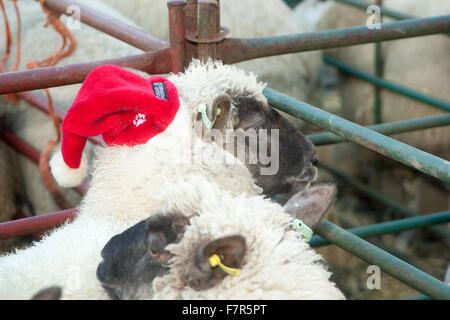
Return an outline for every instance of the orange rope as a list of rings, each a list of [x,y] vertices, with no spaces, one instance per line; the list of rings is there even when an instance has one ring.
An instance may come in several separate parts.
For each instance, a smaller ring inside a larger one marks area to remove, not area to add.
[[[38,63],[37,64],[38,67],[43,67],[52,66],[58,63],[62,59],[71,55],[75,50],[77,46],[77,43],[75,38],[68,28],[63,24],[59,18],[61,14],[50,10],[45,7],[45,0],[40,0],[40,4],[43,11],[47,19],[44,27],[51,25],[56,32],[59,33],[62,39],[62,43],[61,47],[57,50],[50,56],[42,61],[33,61],[27,64],[27,68],[32,68],[36,65],[34,62]],[[69,44],[66,50],[65,48],[69,40]]]
[[[1,71],[2,73],[6,71],[6,63],[10,55],[12,42],[12,37],[8,19],[4,5],[2,0],[0,0],[0,5],[4,18],[5,22],[6,38],[6,50],[1,62]],[[15,105],[19,101],[15,94],[8,94],[3,96],[6,103],[10,98]],[[16,59],[13,68],[16,67],[16,72],[18,63],[20,59],[20,46],[16,52]],[[18,39],[20,42],[20,17],[16,6],[16,8],[16,14],[18,18],[19,24],[18,35]],[[17,6],[15,0],[13,0],[14,5]]]
[[[50,139],[40,156],[39,163],[39,167],[42,179],[56,204],[62,209],[72,208],[71,204],[66,200],[63,193],[55,181],[50,171],[49,162],[50,155],[53,150],[60,141],[61,139],[61,129],[60,122],[54,111],[51,95],[48,89],[44,89],[48,99],[48,109],[49,115],[52,119],[57,135],[56,140]],[[27,63],[27,68],[30,69],[42,67],[52,66],[56,64],[62,59],[69,56],[75,51],[77,44],[75,38],[68,28],[61,22],[60,18],[61,14],[47,9],[44,4],[45,0],[40,0],[40,4],[43,11],[46,16],[46,22],[43,27],[51,25],[56,32],[59,33],[62,39],[62,46],[47,58],[41,61],[31,61]],[[67,49],[65,49],[68,42],[69,42]]]
[[[5,22],[6,38],[6,51],[2,59],[1,64],[1,73],[5,72],[6,68],[6,62],[10,54],[11,44],[12,44],[11,33],[9,25],[9,23],[6,12],[3,2],[3,0],[0,0],[0,5],[4,18]]]
[[[17,28],[18,26],[17,35],[17,40],[16,58],[13,66],[11,70],[12,71],[14,72],[18,70],[18,67],[20,62],[21,50],[21,45],[20,47],[21,41],[21,19],[19,10],[17,4],[16,0],[13,0],[13,6],[14,6],[17,18]]]
[[[57,135],[56,140],[50,139],[40,155],[39,163],[39,167],[42,178],[54,201],[62,209],[67,209],[73,207],[65,198],[63,193],[56,183],[50,172],[49,164],[49,156],[55,147],[61,140],[61,129],[60,122],[54,111],[51,95],[48,89],[44,89],[48,99],[48,109],[49,115],[52,119]],[[56,65],[62,59],[71,55],[75,50],[77,46],[76,39],[67,27],[61,22],[60,18],[61,14],[51,11],[45,7],[45,0],[40,0],[41,8],[47,18],[43,28],[47,28],[50,24],[56,32],[62,37],[62,46],[47,58],[41,61],[31,61],[26,64],[27,68],[31,69]],[[10,54],[12,42],[11,32],[5,8],[2,0],[0,0],[0,6],[5,19],[6,41],[6,51],[1,63],[1,72],[6,72],[6,63]],[[16,0],[12,0],[16,14],[18,27],[17,34],[17,43],[16,58],[11,71],[13,72],[17,71],[19,66],[21,53],[21,20],[19,11]],[[18,99],[17,95],[11,94],[4,97],[6,102],[9,97],[14,103],[18,103]]]
[[[19,11],[16,0],[12,0],[16,15],[17,19],[17,40],[16,56],[15,61],[11,70],[13,72],[17,71],[20,62],[21,50],[21,19]],[[18,96],[15,94],[10,94],[5,96],[5,101],[6,101],[11,98],[12,103],[17,104],[19,100]]]

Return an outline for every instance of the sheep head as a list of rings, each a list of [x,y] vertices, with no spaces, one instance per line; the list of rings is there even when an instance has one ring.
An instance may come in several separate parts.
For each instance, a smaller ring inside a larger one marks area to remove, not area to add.
[[[212,67],[201,65],[202,70],[201,77],[210,78],[212,84],[216,82],[225,87],[217,89],[206,87],[205,91],[210,91],[210,96],[193,102],[187,100],[188,105],[196,104],[198,110],[193,119],[196,134],[205,142],[214,142],[240,160],[248,169],[265,195],[271,196],[280,193],[298,192],[303,189],[316,179],[317,173],[316,165],[318,161],[317,153],[314,146],[297,128],[278,112],[269,105],[267,100],[262,93],[264,85],[256,81],[254,75],[243,74],[241,70],[215,62]],[[199,68],[196,62],[186,71],[187,79],[191,73],[198,75],[189,69]],[[198,86],[208,86],[208,83],[202,83]],[[227,81],[228,89],[222,84]],[[199,82],[198,78],[190,81]]]
[[[240,215],[236,214],[232,224],[236,224],[236,230],[242,230],[242,225],[247,230],[239,233],[218,236],[214,231],[218,226],[208,226],[212,217],[205,217],[204,221],[208,221],[203,229],[198,231],[198,220],[192,225],[192,218],[187,218],[179,213],[157,213],[111,239],[102,251],[103,262],[98,266],[97,275],[110,297],[118,299],[149,299],[161,288],[153,282],[162,277],[176,278],[174,286],[177,290],[189,292],[190,297],[203,297],[202,294],[219,287],[218,292],[229,290],[236,285],[224,284],[225,279],[235,277],[239,269],[246,273],[247,283],[260,282],[256,293],[247,293],[259,297],[265,297],[264,288],[264,278],[259,275],[273,270],[274,266],[290,264],[289,270],[295,270],[299,265],[302,269],[301,254],[302,250],[309,250],[306,255],[316,255],[296,236],[292,238],[292,228],[285,229],[290,217],[281,210],[282,221],[277,227],[269,226],[272,230],[269,239],[273,236],[272,231],[280,238],[267,245],[263,230],[257,230],[258,220],[263,224],[270,224],[270,216],[255,212],[251,213],[247,212],[256,223],[251,226],[240,219]],[[331,185],[321,185],[309,189],[292,197],[284,209],[296,217],[302,219],[310,228],[314,228],[327,211],[334,199],[336,188]],[[287,252],[284,246],[279,244],[289,237],[295,252]],[[202,220],[205,214],[200,214],[193,218]],[[276,204],[270,204],[270,209],[265,214],[272,210]],[[172,250],[174,245],[181,245],[178,249]],[[258,280],[251,280],[253,276],[259,277]],[[307,260],[311,261],[315,259],[308,256]],[[172,259],[177,259],[181,257],[175,264]],[[213,258],[219,259],[213,264]],[[284,274],[281,279],[287,280]],[[291,232],[288,237],[285,232]],[[312,273],[307,275],[313,277]]]
[[[122,233],[112,237],[103,249],[101,253],[103,260],[99,265],[97,269],[97,277],[102,284],[109,297],[113,299],[134,299],[138,297],[139,288],[143,285],[145,289],[151,289],[151,284],[154,278],[162,275],[168,272],[169,268],[167,262],[171,254],[164,249],[169,244],[178,241],[182,235],[188,221],[183,215],[163,215],[157,213],[133,226]]]

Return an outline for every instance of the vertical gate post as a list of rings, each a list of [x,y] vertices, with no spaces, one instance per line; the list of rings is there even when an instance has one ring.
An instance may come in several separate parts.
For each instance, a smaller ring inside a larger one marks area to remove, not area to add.
[[[198,1],[199,9],[198,32],[198,57],[201,59],[205,59],[209,57],[216,58],[217,56],[216,52],[217,46],[216,41],[215,43],[218,28],[221,28],[217,24],[218,6],[218,2],[213,0],[213,1]]]
[[[186,2],[182,1],[171,1],[167,3],[169,11],[169,28],[170,36],[171,58],[171,71],[175,73],[183,72],[186,62],[186,52],[185,29],[185,10]]]
[[[187,5],[185,9],[186,29],[186,35],[192,35],[198,33],[198,0],[187,0]],[[186,41],[186,62],[188,62],[194,57],[198,57],[197,46],[194,42]]]

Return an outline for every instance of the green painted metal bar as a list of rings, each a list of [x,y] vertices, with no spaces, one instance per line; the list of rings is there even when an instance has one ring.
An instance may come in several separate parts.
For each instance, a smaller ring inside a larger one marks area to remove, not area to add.
[[[345,182],[366,195],[382,203],[407,217],[416,217],[421,216],[420,213],[414,211],[406,207],[400,203],[391,199],[391,198],[373,189],[353,178],[346,175],[335,169],[330,167],[322,162],[318,164],[319,167],[328,171],[338,178]],[[447,229],[439,226],[430,227],[430,229],[438,235],[445,239],[450,240],[450,234]]]
[[[449,183],[450,181],[450,162],[445,160],[378,133],[374,131],[344,119],[320,109],[295,99],[269,88],[265,88],[263,93],[273,106],[287,113],[311,123],[351,141],[355,142],[363,146],[393,159]]]
[[[381,91],[381,87],[379,86],[375,86],[374,91],[375,89],[374,104],[374,120],[375,124],[379,124],[382,123],[382,106]],[[381,50],[381,44],[382,43],[379,42],[375,43],[375,63],[376,77],[380,78],[381,80],[382,75],[382,71]]]
[[[446,211],[437,213],[424,215],[416,217],[402,219],[365,226],[348,229],[346,230],[361,238],[367,238],[387,234],[395,233],[408,230],[450,222],[450,211]],[[317,235],[310,240],[311,247],[318,247],[331,244],[330,242]]]
[[[421,270],[426,273],[431,275],[435,277],[433,269],[422,263],[422,261],[408,254],[406,254],[401,250],[400,250],[377,239],[372,237],[368,241],[375,246],[393,255],[407,263]],[[339,216],[338,218],[340,225],[340,227],[345,229],[349,232],[349,229],[359,227],[352,222],[348,220],[343,216]],[[316,236],[322,238],[320,236]]]
[[[366,128],[373,130],[384,135],[389,135],[425,129],[450,125],[450,113],[446,114],[414,119],[395,122],[367,126]],[[345,142],[346,140],[334,134],[327,132],[322,133],[314,134],[306,136],[317,146],[326,145],[337,143]]]
[[[284,54],[322,49],[342,47],[361,44],[370,43],[378,41],[385,41],[408,38],[446,32],[450,32],[450,15],[445,16],[417,19],[412,19],[395,22],[384,23],[380,29],[375,29],[371,30],[364,26],[358,26],[354,27],[306,33],[257,38],[227,38],[220,44],[221,48],[221,54],[219,58],[225,63],[229,64],[247,60],[270,56]]]
[[[377,265],[385,272],[411,287],[428,296],[435,299],[450,299],[450,286],[399,259],[351,233],[333,224],[326,220],[322,220],[316,228],[316,233],[354,255],[372,265]]]
[[[433,274],[434,270],[428,266],[423,264],[422,262],[413,256],[409,255],[408,255],[394,247],[391,246],[384,243],[383,242],[373,238],[370,238],[372,239],[368,240],[371,244],[392,255],[420,270],[434,277],[436,276],[434,275]]]
[[[381,93],[381,89],[379,86],[375,86],[374,89],[375,96],[374,97],[375,101],[374,102],[374,121],[376,125],[382,123],[382,108]],[[381,42],[376,42],[375,45],[375,74],[376,77],[381,78],[383,77],[383,64],[381,54],[381,46],[382,46]],[[382,6],[382,0],[377,0],[376,3],[381,9]],[[381,12],[380,19],[381,24],[383,16]]]
[[[418,92],[397,84],[377,77],[353,67],[326,55],[323,55],[324,62],[344,72],[352,75],[374,84],[381,87],[391,91],[411,98],[416,100],[441,109],[450,112],[450,102],[444,101],[428,95]]]
[[[414,296],[400,299],[401,300],[431,300],[431,298],[425,295],[416,295],[418,296]]]

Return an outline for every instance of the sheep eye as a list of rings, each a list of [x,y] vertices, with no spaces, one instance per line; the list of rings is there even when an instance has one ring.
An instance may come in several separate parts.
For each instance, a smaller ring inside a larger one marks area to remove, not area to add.
[[[154,258],[158,258],[160,255],[160,254],[156,249],[150,248],[149,251],[150,255]]]
[[[166,240],[164,234],[160,232],[150,232],[147,239],[147,245],[148,251],[151,257],[154,258],[159,258],[166,245]]]

